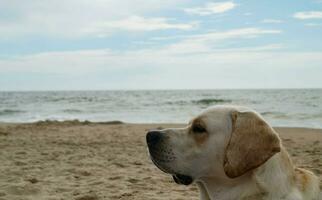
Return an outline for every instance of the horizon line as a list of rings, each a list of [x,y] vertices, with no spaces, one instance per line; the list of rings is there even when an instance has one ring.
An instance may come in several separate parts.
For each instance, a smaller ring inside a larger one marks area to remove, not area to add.
[[[165,88],[145,89],[141,88],[135,89],[50,89],[44,90],[40,89],[30,90],[0,90],[0,92],[58,92],[73,91],[77,92],[86,91],[178,91],[182,90],[180,91],[188,90],[186,91],[197,90],[291,90],[308,89],[306,90],[315,89],[322,89],[322,87],[306,87],[300,88],[301,87],[297,88],[169,88],[171,89]]]

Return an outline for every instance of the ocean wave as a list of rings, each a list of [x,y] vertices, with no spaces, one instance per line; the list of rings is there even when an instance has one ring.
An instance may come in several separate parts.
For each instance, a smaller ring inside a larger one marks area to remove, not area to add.
[[[275,118],[288,118],[291,116],[289,116],[285,113],[280,112],[268,111],[266,112],[262,112],[260,113],[261,115]]]
[[[176,101],[170,101],[166,102],[166,104],[171,105],[185,105],[189,103],[188,101],[180,100]]]
[[[8,109],[3,109],[5,110],[0,110],[0,116],[11,115],[22,113],[24,113],[26,112],[22,110]]]
[[[229,103],[233,101],[226,99],[207,98],[204,99],[196,100],[191,101],[193,102],[191,103],[198,104],[207,105],[219,103]]]
[[[66,113],[81,113],[84,111],[77,109],[64,109],[63,112]]]
[[[307,113],[299,113],[295,115],[294,118],[297,118],[301,120],[310,119],[322,119],[322,113],[309,114]]]
[[[39,126],[56,125],[87,125],[94,124],[111,125],[117,125],[124,124],[124,122],[116,120],[112,121],[94,122],[87,120],[80,120],[76,119],[72,120],[53,120],[45,119],[47,120],[42,120],[31,123]]]
[[[40,96],[38,100],[40,101],[44,101],[54,103],[62,102],[63,103],[67,103],[65,102],[71,103],[88,102],[93,102],[97,101],[97,98],[93,97],[73,96],[44,96],[46,97]]]
[[[166,102],[166,104],[171,105],[188,105],[193,104],[204,105],[208,105],[220,103],[228,103],[232,102],[231,100],[223,99],[207,98],[203,99],[195,100],[188,101],[190,100],[184,100],[170,101]]]
[[[268,111],[266,112],[262,112],[259,114],[264,115],[272,115],[281,114],[281,112],[272,112]]]

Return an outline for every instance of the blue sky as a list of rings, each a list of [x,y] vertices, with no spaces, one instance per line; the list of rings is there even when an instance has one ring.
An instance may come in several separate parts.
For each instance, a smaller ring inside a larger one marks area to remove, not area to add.
[[[45,0],[0,0],[0,90],[57,90],[120,89],[198,89],[237,88],[322,88],[322,0],[282,0],[258,1],[253,0],[243,1],[173,0],[60,0],[55,1]]]

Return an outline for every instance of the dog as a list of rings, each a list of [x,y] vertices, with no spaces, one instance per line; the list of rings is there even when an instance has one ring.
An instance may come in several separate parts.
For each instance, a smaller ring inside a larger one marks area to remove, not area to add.
[[[318,200],[320,191],[318,178],[312,172],[305,169],[295,167],[292,162],[289,155],[283,146],[277,132],[264,120],[262,116],[255,111],[246,107],[236,106],[215,106],[207,109],[189,122],[188,126],[183,128],[175,128],[149,131],[146,136],[147,145],[151,160],[158,168],[164,172],[172,175],[175,182],[179,184],[188,185],[196,183],[199,189],[201,200]]]

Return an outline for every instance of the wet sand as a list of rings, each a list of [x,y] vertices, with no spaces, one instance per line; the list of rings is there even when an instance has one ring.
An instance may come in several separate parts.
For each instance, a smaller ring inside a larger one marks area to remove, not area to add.
[[[145,135],[148,129],[171,127],[179,127],[183,125],[151,124],[123,124],[118,122],[102,123],[95,123],[72,121],[68,122],[41,122],[30,124],[0,124],[0,200],[89,200],[112,199],[123,199],[140,200],[144,199],[159,200],[172,200],[198,199],[198,189],[193,185],[188,187],[175,184],[170,176],[163,173],[154,166],[148,157],[145,141]],[[318,129],[296,128],[276,128],[296,165],[312,170],[319,176],[322,184],[322,130]]]

